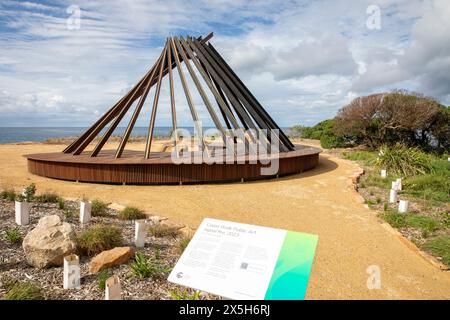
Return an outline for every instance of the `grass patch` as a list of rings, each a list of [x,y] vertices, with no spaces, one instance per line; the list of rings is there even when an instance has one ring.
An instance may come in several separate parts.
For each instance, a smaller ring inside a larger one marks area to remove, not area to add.
[[[437,202],[449,202],[450,186],[450,168],[445,172],[441,172],[434,174],[430,174],[413,177],[405,181],[404,193],[409,194],[420,199],[429,200]]]
[[[188,289],[177,289],[173,290],[170,290],[169,293],[172,299],[175,300],[198,300],[200,297],[200,291],[195,291],[195,292],[191,294]]]
[[[96,199],[92,201],[91,215],[93,216],[97,216],[101,217],[109,215],[108,214],[108,208],[106,203],[100,200]]]
[[[44,300],[44,296],[40,287],[32,283],[26,282],[21,283],[17,283],[13,284],[4,297],[5,300]]]
[[[123,243],[123,239],[121,230],[117,227],[104,225],[95,225],[83,232],[77,237],[77,249],[80,254],[91,256],[106,250],[109,250],[115,247],[121,246]]]
[[[60,197],[55,193],[49,192],[45,192],[47,193],[44,193],[34,197],[34,201],[40,203],[59,203],[59,201]]]
[[[426,243],[423,247],[435,255],[441,258],[442,258],[442,262],[448,266],[450,266],[450,237],[448,236],[443,235],[435,238]]]
[[[388,209],[380,215],[382,219],[389,223],[392,226],[399,229],[408,227],[417,229],[421,230],[424,236],[427,236],[431,233],[439,229],[440,225],[439,221],[431,217],[417,214],[405,214],[399,213],[391,209]]]
[[[376,152],[372,151],[354,151],[346,152],[348,151],[344,152],[343,151],[343,155],[344,159],[355,161],[362,161],[367,165],[374,164],[377,156]]]
[[[16,226],[18,227],[7,229],[5,232],[6,236],[6,240],[11,244],[16,244],[21,243],[22,239],[21,231],[19,226]]]
[[[171,226],[164,224],[156,224],[148,228],[149,235],[159,238],[171,236],[173,237],[177,237],[180,233],[179,229],[173,226]]]
[[[396,228],[403,228],[407,226],[406,220],[406,216],[405,214],[401,214],[392,210],[389,209],[387,210],[381,214],[381,218],[391,225],[392,226]]]
[[[386,178],[382,178],[381,176],[374,173],[371,173],[367,175],[367,176],[362,182],[366,188],[368,186],[373,186],[384,189],[390,189],[391,187],[391,180]]]
[[[14,190],[15,189],[7,189],[0,192],[0,198],[6,200],[10,201],[14,201],[16,198],[16,194]]]
[[[186,237],[182,237],[177,243],[176,246],[180,254],[183,253],[186,248],[190,242],[191,241],[191,237],[184,236]]]
[[[142,210],[139,209],[134,207],[127,207],[120,211],[118,217],[123,220],[134,220],[143,219],[146,217]]]
[[[106,286],[106,280],[110,277],[110,273],[108,269],[101,270],[97,277],[98,281],[98,288],[101,290],[105,290]]]
[[[65,209],[65,202],[63,198],[61,197],[59,197],[58,202],[58,209],[63,210]]]
[[[407,215],[406,218],[406,222],[407,226],[422,230],[424,232],[431,233],[435,231],[439,228],[439,222],[431,217],[427,216],[419,215],[413,214],[415,215]]]
[[[140,253],[136,253],[134,262],[131,265],[131,270],[134,275],[139,278],[148,278],[152,277],[152,278],[161,276],[168,272],[168,269],[161,265],[160,260],[156,258],[147,258],[144,254]]]

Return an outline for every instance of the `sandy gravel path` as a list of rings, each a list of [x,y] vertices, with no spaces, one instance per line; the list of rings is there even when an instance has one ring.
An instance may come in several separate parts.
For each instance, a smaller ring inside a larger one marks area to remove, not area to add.
[[[0,145],[0,187],[13,186],[18,189],[32,182],[36,182],[38,190],[54,191],[66,197],[76,197],[87,196],[125,205],[135,205],[151,213],[171,218],[194,227],[205,217],[219,218],[304,232],[318,234],[319,241],[307,294],[308,299],[450,299],[450,273],[438,269],[409,247],[379,221],[373,212],[362,204],[359,197],[349,184],[349,178],[359,169],[355,163],[326,155],[321,156],[320,165],[315,169],[300,175],[270,181],[216,185],[178,186],[123,186],[101,185],[67,182],[33,176],[27,173],[25,159],[20,155],[30,153],[60,151],[63,146],[55,145],[29,144],[25,145]],[[381,273],[381,289],[369,290],[367,286],[367,268],[372,265],[379,266]]]

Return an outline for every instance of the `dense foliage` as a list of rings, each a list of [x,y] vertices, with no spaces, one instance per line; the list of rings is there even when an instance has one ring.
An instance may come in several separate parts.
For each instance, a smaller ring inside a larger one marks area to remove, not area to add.
[[[339,110],[333,126],[334,133],[345,140],[350,138],[355,144],[364,144],[374,149],[385,144],[391,145],[400,142],[408,146],[415,146],[427,150],[445,151],[449,150],[450,132],[450,117],[448,108],[441,105],[432,99],[419,94],[402,91],[396,91],[389,93],[381,93],[355,99],[348,105]]]

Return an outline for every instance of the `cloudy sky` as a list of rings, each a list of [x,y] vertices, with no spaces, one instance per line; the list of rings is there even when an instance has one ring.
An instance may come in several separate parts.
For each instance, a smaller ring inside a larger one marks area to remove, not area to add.
[[[450,0],[390,0],[244,1],[208,0],[188,1],[114,0],[28,1],[0,0],[0,126],[88,126],[131,88],[152,65],[160,53],[167,35],[205,35],[213,30],[215,35],[211,41],[278,123],[284,127],[298,124],[311,125],[335,115],[338,109],[359,95],[400,88],[421,92],[450,106]],[[158,125],[170,125],[169,98],[166,83],[163,89],[158,115]],[[187,104],[182,94],[180,83],[176,82],[179,125],[190,125]],[[145,125],[149,121],[150,105],[148,101],[137,125]],[[210,124],[199,97],[194,96],[206,125]]]

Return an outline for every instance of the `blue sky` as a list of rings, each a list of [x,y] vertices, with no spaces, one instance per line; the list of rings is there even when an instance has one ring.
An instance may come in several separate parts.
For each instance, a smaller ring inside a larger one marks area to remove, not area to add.
[[[298,124],[310,125],[334,116],[339,109],[357,96],[393,89],[405,89],[421,92],[449,105],[450,99],[450,2],[446,0],[402,0],[356,1],[342,0],[294,1],[231,1],[219,0],[183,1],[116,0],[25,1],[1,0],[0,5],[0,126],[87,126],[116,102],[151,66],[160,52],[168,35],[205,35],[212,31],[216,34],[211,41],[278,123],[283,127]],[[180,83],[175,82],[179,125],[191,125],[188,108],[182,93]],[[169,93],[166,84],[162,90],[157,120],[159,125],[170,125]],[[193,96],[206,126],[211,123],[199,96]],[[137,125],[147,125],[150,111],[148,100]],[[78,29],[73,9],[80,8],[80,23]],[[380,21],[374,15],[373,6],[380,12]]]

